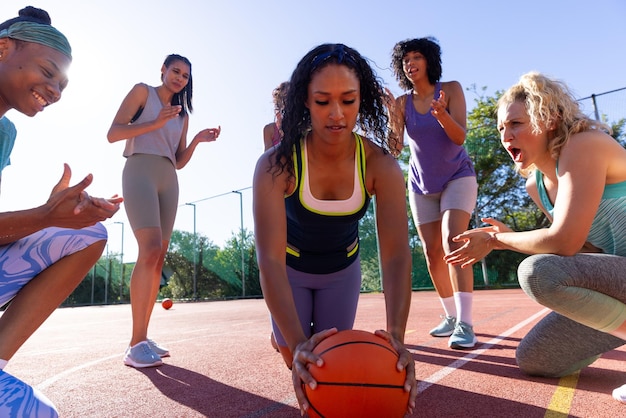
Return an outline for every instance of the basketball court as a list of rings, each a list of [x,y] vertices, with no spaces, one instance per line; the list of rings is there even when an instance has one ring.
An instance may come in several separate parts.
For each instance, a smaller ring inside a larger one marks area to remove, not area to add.
[[[292,390],[290,373],[270,344],[269,315],[263,299],[187,303],[175,303],[169,311],[155,305],[150,336],[171,350],[172,357],[164,358],[164,366],[139,370],[125,366],[121,360],[130,338],[130,305],[69,308],[58,309],[16,354],[5,370],[42,390],[56,405],[62,417],[299,417],[300,413]],[[419,392],[414,417],[626,417],[626,406],[611,399],[611,390],[626,382],[626,347],[611,351],[580,373],[560,379],[534,378],[523,375],[515,364],[515,349],[523,335],[548,312],[517,289],[475,291],[475,329],[479,342],[473,350],[460,351],[447,348],[447,338],[432,338],[427,331],[439,321],[440,307],[434,291],[414,292],[405,343],[415,358]],[[355,328],[370,331],[385,327],[383,294],[363,294],[360,299]]]

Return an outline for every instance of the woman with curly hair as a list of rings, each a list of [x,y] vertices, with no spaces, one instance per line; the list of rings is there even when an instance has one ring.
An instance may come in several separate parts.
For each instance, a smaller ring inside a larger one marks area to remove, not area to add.
[[[282,118],[282,110],[284,106],[284,100],[289,84],[288,82],[283,82],[272,91],[272,96],[275,116],[274,121],[265,125],[263,129],[264,145],[264,150],[266,151],[280,142],[282,138],[281,126]]]
[[[398,42],[392,51],[392,67],[401,88],[409,92],[390,102],[390,109],[393,135],[398,139],[395,151],[398,155],[402,150],[405,129],[409,137],[410,159],[408,178],[409,200],[414,220],[423,248],[428,270],[444,311],[441,322],[429,332],[434,337],[449,337],[448,345],[452,348],[473,348],[477,341],[473,328],[472,310],[473,300],[473,271],[446,265],[443,256],[459,246],[450,239],[467,229],[477,199],[477,182],[472,162],[463,146],[466,136],[466,105],[462,87],[457,81],[441,82],[442,69],[440,47],[434,38],[420,38]]]
[[[553,377],[561,377],[577,371],[593,362],[602,354],[626,343],[626,224],[626,150],[608,134],[608,126],[586,117],[565,83],[531,71],[525,75],[499,99],[497,124],[502,143],[519,171],[526,177],[526,190],[551,222],[550,227],[518,233],[492,218],[483,219],[489,226],[468,231],[453,239],[463,245],[446,257],[447,262],[467,267],[484,257],[492,250],[508,249],[532,255],[519,264],[518,275],[520,285],[531,298],[553,311],[538,323],[520,343],[516,355],[519,368],[526,374]],[[614,390],[613,397],[626,403],[626,385]]]
[[[410,305],[411,269],[403,174],[397,162],[390,153],[386,130],[387,122],[381,84],[368,63],[357,51],[342,44],[324,44],[315,48],[303,57],[292,74],[283,112],[283,141],[258,159],[253,182],[253,206],[257,255],[264,298],[271,314],[276,341],[287,366],[292,369],[295,392],[303,413],[309,406],[301,384],[307,384],[314,388],[316,383],[307,370],[309,363],[321,363],[322,359],[311,351],[322,340],[335,332],[353,328],[361,284],[358,226],[359,219],[366,213],[371,197],[376,196],[377,222],[387,315],[387,330],[375,332],[391,342],[400,354],[398,369],[408,371],[404,389],[410,393],[409,412],[413,409],[416,389],[413,359],[402,343]]]

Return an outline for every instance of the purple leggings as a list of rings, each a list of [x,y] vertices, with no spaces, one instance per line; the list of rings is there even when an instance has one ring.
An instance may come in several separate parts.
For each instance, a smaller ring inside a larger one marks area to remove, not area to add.
[[[352,329],[355,319],[361,284],[361,275],[360,258],[356,257],[353,263],[346,268],[337,272],[326,274],[311,274],[298,271],[287,266],[287,273],[292,290],[294,300],[301,326],[307,338],[314,334],[323,330],[335,327],[339,330]],[[272,319],[272,326],[276,341],[281,346],[287,345],[275,322]]]

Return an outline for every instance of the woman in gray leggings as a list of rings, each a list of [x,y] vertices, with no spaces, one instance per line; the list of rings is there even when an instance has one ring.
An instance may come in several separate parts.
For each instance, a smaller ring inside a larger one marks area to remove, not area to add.
[[[602,354],[626,343],[626,154],[626,149],[605,132],[609,127],[585,116],[566,85],[537,73],[528,73],[502,96],[498,103],[498,126],[502,144],[509,153],[520,173],[526,177],[526,189],[534,201],[552,222],[548,228],[515,233],[504,224],[491,218],[482,219],[491,226],[468,231],[455,237],[463,246],[445,258],[448,263],[470,266],[495,249],[508,249],[532,255],[519,264],[518,276],[521,287],[530,297],[553,311],[538,323],[520,343],[516,356],[520,369],[530,375],[557,377],[568,375],[592,363]],[[626,385],[613,390],[613,398],[626,403]]]
[[[138,258],[131,277],[130,289],[133,324],[131,340],[124,357],[124,363],[129,366],[139,368],[162,365],[161,357],[169,356],[169,350],[148,338],[148,327],[152,311],[159,289],[161,271],[173,228],[178,201],[178,183],[176,170],[181,169],[188,163],[198,143],[215,141],[220,133],[220,127],[201,130],[187,145],[188,114],[192,111],[192,79],[191,64],[187,58],[174,54],[167,56],[161,68],[161,86],[155,87],[140,83],[134,86],[123,101],[114,119],[107,136],[110,143],[126,140],[124,155],[127,159],[123,174],[123,190],[126,212],[138,245]]]

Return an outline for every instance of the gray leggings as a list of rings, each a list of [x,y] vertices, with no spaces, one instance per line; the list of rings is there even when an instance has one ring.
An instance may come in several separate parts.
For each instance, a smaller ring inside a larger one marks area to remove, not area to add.
[[[521,287],[532,299],[554,311],[541,320],[522,340],[516,352],[517,363],[522,371],[530,375],[553,377],[565,376],[589,365],[604,353],[625,344],[626,342],[608,333],[624,322],[626,315],[626,257],[601,254],[579,254],[569,257],[546,254],[530,256],[521,263],[518,269],[518,276]]]

